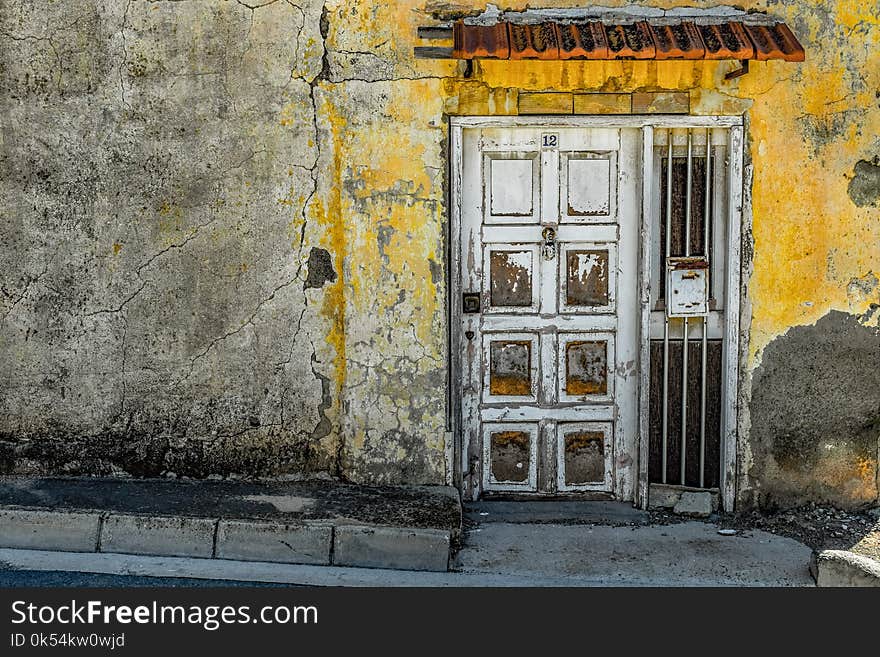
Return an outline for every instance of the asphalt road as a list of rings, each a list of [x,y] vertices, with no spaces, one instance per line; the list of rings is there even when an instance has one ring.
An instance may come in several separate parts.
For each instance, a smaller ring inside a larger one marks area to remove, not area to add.
[[[78,572],[19,570],[13,569],[0,561],[0,589],[42,587],[101,588],[158,587],[178,587],[193,588],[216,587],[284,587],[293,585],[225,580],[210,580],[190,578],[168,578],[99,574]]]

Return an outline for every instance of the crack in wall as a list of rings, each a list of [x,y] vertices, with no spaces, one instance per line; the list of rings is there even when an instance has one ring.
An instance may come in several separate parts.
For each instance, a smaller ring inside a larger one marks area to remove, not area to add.
[[[0,291],[4,296],[13,300],[9,307],[0,319],[0,323],[4,323],[12,314],[15,309],[28,295],[34,285],[39,283],[48,273],[50,266],[54,261],[57,250],[54,255],[47,261],[42,270],[34,277],[28,276],[24,288],[17,294],[11,294],[6,289],[0,288]]]
[[[125,77],[124,72],[127,66],[128,55],[125,31],[127,26],[128,14],[133,0],[127,0],[123,14],[120,30],[120,35],[122,46],[122,58],[118,70],[121,99],[122,105],[130,110],[132,108],[126,100],[125,85]]]
[[[277,294],[299,280],[299,271],[295,276],[289,280],[274,288],[270,295],[266,298],[260,301],[245,322],[235,329],[215,338],[200,352],[190,359],[188,370],[186,374],[171,385],[177,387],[191,376],[194,370],[196,363],[203,358],[220,343],[235,335],[239,334],[249,326],[254,327],[254,321],[264,306],[274,300]]]

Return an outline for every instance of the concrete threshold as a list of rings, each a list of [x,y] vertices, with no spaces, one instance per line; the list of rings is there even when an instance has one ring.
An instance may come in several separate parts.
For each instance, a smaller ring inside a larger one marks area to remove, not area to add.
[[[648,524],[650,520],[649,514],[633,507],[631,503],[611,501],[589,501],[571,500],[549,501],[542,500],[522,501],[492,500],[464,503],[465,519],[472,523],[558,524],[590,524],[620,526],[631,526]]]
[[[364,487],[321,480],[289,482],[238,482],[0,477],[0,548],[89,553],[87,552],[316,565],[431,571],[448,571],[451,550],[459,541],[463,516],[457,490],[449,487]]]

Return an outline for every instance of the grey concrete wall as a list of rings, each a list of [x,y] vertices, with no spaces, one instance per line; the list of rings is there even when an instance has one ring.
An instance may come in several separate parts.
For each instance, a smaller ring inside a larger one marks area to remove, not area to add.
[[[0,473],[125,474],[141,476],[273,475],[324,472],[362,481],[436,483],[445,481],[442,440],[445,374],[436,359],[408,366],[400,360],[444,348],[443,325],[426,348],[406,327],[405,314],[417,312],[409,298],[398,308],[404,333],[385,350],[402,398],[347,392],[350,364],[345,361],[347,324],[363,324],[346,310],[345,249],[332,230],[346,218],[329,215],[327,197],[339,180],[326,173],[334,158],[332,123],[322,111],[327,98],[348,93],[351,109],[375,91],[340,91],[329,81],[331,54],[324,51],[329,11],[318,2],[87,0],[44,2],[6,0],[0,13],[0,380]],[[368,420],[366,426],[346,427],[348,403],[425,415],[425,430],[417,433],[398,421]],[[439,223],[430,223],[424,241],[441,254]],[[363,327],[365,343],[389,328],[375,321]],[[344,83],[347,74],[334,64],[335,82]],[[387,278],[376,286],[390,285],[396,298],[400,285]],[[359,375],[372,381],[374,364]],[[427,321],[443,321],[439,309]]]

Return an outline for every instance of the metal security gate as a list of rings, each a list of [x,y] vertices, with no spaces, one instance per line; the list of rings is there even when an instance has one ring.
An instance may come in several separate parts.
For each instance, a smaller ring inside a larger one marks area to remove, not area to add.
[[[653,167],[657,173],[652,180],[656,236],[652,245],[652,285],[650,440],[649,482],[704,489],[719,489],[721,480],[721,429],[722,383],[728,254],[725,240],[727,228],[726,195],[728,131],[707,129],[655,129]]]
[[[450,408],[454,442],[455,479],[467,500],[495,491],[537,495],[567,495],[601,491],[647,506],[650,483],[720,490],[725,509],[733,506],[736,435],[736,392],[738,375],[739,239],[742,130],[740,117],[458,117],[451,119],[452,174],[450,348],[452,373]]]

